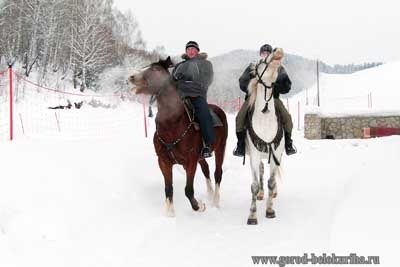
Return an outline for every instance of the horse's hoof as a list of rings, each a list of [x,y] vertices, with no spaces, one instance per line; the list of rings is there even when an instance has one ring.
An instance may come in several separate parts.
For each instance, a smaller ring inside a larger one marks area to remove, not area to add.
[[[206,206],[203,202],[199,201],[198,202],[198,207],[199,207],[197,211],[198,212],[204,212],[206,210]]]
[[[266,211],[266,217],[269,218],[275,218],[276,216],[275,211],[273,210],[269,211]]]
[[[220,207],[219,204],[220,200],[219,197],[215,197],[215,195],[212,202],[214,207],[219,208]]]
[[[172,203],[168,198],[166,201],[166,216],[169,217],[175,217],[175,213],[173,204]]]
[[[170,218],[176,217],[175,216],[175,212],[173,211],[167,211],[166,216]]]
[[[213,203],[214,207],[219,208],[220,206],[219,207],[220,199],[219,195],[215,195],[213,198]]]
[[[258,223],[257,218],[248,218],[247,223],[249,225],[257,225]]]
[[[264,194],[257,194],[257,198],[256,196],[257,200],[263,200],[264,198]]]
[[[209,201],[213,200],[214,194],[214,189],[212,188],[211,181],[210,183],[208,178],[207,180],[207,198]]]

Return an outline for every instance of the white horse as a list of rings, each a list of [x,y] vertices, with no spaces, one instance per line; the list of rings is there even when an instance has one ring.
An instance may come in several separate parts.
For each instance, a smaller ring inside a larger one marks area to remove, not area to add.
[[[264,167],[262,159],[267,159],[270,166],[270,176],[268,182],[268,194],[266,212],[266,218],[275,218],[275,212],[273,209],[273,200],[277,195],[276,175],[280,175],[280,166],[282,155],[284,148],[284,139],[282,136],[282,128],[275,110],[273,95],[273,84],[277,78],[280,65],[280,61],[283,56],[283,50],[279,48],[273,51],[267,58],[259,61],[255,68],[256,78],[251,81],[249,85],[250,100],[249,98],[250,111],[253,108],[252,116],[250,116],[246,140],[246,150],[250,157],[250,161],[253,180],[251,186],[252,198],[250,212],[247,223],[251,225],[257,224],[256,204],[256,200],[262,200],[264,196],[264,185],[263,181]]]

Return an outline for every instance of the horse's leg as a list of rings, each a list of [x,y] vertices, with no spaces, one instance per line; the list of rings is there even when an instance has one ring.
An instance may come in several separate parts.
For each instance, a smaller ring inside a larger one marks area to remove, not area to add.
[[[220,186],[222,179],[222,174],[223,172],[222,167],[224,159],[225,147],[225,143],[224,145],[217,148],[216,147],[215,154],[215,170],[214,174],[215,184],[215,191],[213,201],[214,206],[218,208],[219,207],[220,197]]]
[[[186,196],[189,200],[193,210],[196,211],[203,212],[205,209],[205,204],[200,201],[197,201],[195,197],[194,196],[194,186],[193,188],[194,178],[197,166],[197,159],[188,159],[188,163],[186,167],[186,175],[187,175],[186,179],[185,194]]]
[[[251,167],[253,179],[251,186],[252,198],[250,212],[250,214],[248,218],[247,224],[251,225],[255,225],[258,224],[256,210],[257,212],[256,203],[256,199],[259,189],[259,184],[258,179],[259,181],[259,176],[260,168],[259,168],[261,160],[260,160],[259,156],[252,154],[254,155],[250,155]]]
[[[270,168],[270,177],[268,181],[268,186],[269,192],[266,207],[266,217],[269,218],[275,218],[275,212],[273,208],[273,198],[276,198],[277,194],[277,190],[276,175],[278,167],[273,161],[271,161]]]
[[[259,179],[260,183],[260,187],[259,191],[257,195],[257,200],[263,200],[264,198],[264,164],[261,160],[260,162],[260,167],[259,165],[260,173]]]
[[[166,213],[168,217],[175,217],[175,213],[173,205],[173,185],[172,168],[172,164],[164,162],[160,157],[158,160],[160,168],[164,177],[165,186],[166,204]]]
[[[207,195],[209,200],[211,200],[213,197],[214,191],[212,187],[211,182],[210,175],[209,166],[205,159],[201,159],[199,162],[200,165],[203,173],[206,179],[207,191]]]

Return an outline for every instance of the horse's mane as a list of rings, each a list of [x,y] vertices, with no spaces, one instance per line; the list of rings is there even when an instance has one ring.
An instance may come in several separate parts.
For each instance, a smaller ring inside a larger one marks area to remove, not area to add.
[[[252,78],[248,86],[249,100],[249,107],[252,108],[253,108],[256,100],[256,92],[258,84],[257,80],[256,78]]]

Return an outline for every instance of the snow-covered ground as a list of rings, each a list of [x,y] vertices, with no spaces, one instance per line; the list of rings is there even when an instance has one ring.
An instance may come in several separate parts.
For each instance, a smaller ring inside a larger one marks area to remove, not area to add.
[[[42,267],[133,266],[253,266],[251,255],[301,256],[305,253],[347,255],[355,253],[360,256],[380,256],[380,266],[395,267],[400,238],[399,185],[400,136],[363,140],[305,140],[302,131],[295,131],[294,137],[299,153],[283,159],[284,176],[278,184],[279,193],[275,203],[276,219],[265,219],[265,201],[258,201],[259,226],[246,226],[251,200],[250,186],[251,182],[250,167],[241,165],[242,160],[230,155],[235,145],[234,115],[228,115],[230,129],[221,192],[221,206],[218,210],[206,199],[206,185],[200,171],[196,174],[195,195],[206,202],[207,208],[204,213],[194,213],[184,194],[185,176],[182,167],[174,168],[174,197],[176,218],[165,217],[164,183],[152,145],[152,138],[144,138],[142,105],[125,103],[115,109],[87,108],[80,110],[63,110],[59,112],[63,127],[60,132],[52,121],[52,131],[36,135],[23,135],[19,133],[13,142],[0,142],[0,267],[38,266]],[[372,82],[363,78],[354,83],[358,76],[367,73],[366,77],[381,77],[390,66],[398,71],[400,64],[388,65],[343,77],[325,78],[324,104],[340,90],[343,97],[347,96],[340,82],[331,86],[338,79],[347,79],[352,88],[367,88]],[[389,103],[400,96],[388,81],[372,92],[378,109],[379,94],[386,95]],[[154,131],[154,123],[150,120],[149,128],[150,136]],[[330,97],[327,88],[335,88]],[[83,120],[81,127],[72,128]],[[367,105],[367,97],[362,105]],[[209,160],[212,170],[214,164]]]

